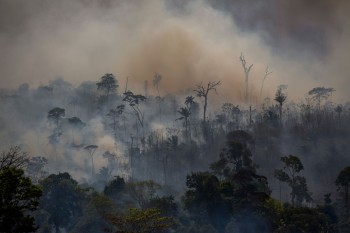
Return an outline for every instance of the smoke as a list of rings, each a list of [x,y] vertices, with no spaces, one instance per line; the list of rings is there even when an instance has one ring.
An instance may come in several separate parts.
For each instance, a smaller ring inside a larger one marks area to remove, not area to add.
[[[0,4],[0,47],[2,54],[0,61],[1,76],[0,87],[13,87],[25,82],[33,86],[46,83],[58,75],[76,85],[85,80],[96,80],[107,72],[115,73],[123,86],[128,75],[131,89],[141,88],[145,80],[151,81],[155,72],[160,73],[163,78],[159,87],[161,94],[177,92],[186,89],[191,90],[196,83],[218,80],[223,81],[219,91],[220,101],[241,101],[243,93],[243,72],[238,57],[243,51],[248,63],[254,64],[250,77],[251,102],[258,102],[258,95],[266,64],[273,73],[266,81],[263,96],[272,96],[278,84],[288,84],[289,88],[290,98],[303,98],[304,94],[314,86],[331,86],[337,89],[336,97],[342,100],[348,98],[346,87],[348,83],[346,62],[348,58],[349,47],[346,42],[349,36],[347,10],[349,4],[345,1],[295,1],[291,2],[271,0],[263,2],[257,1],[225,1],[197,0],[191,1],[169,0],[133,1],[58,1],[36,0],[31,2],[15,0],[3,0]],[[151,93],[156,91],[150,88]]]

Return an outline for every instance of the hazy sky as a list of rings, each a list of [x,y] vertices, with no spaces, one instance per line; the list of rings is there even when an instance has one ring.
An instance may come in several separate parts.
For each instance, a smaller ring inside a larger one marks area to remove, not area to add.
[[[334,87],[337,91],[334,98],[343,102],[350,99],[348,88],[350,83],[348,64],[350,57],[350,39],[349,1],[343,0],[264,0],[195,0],[191,1],[179,0],[126,0],[122,1],[102,0],[62,0],[58,1],[46,0],[0,0],[0,88],[15,88],[20,84],[26,82],[33,86],[44,84],[57,77],[62,77],[76,85],[83,81],[96,80],[105,73],[114,73],[123,85],[128,75],[131,88],[141,87],[146,79],[150,84],[155,71],[164,76],[159,88],[162,93],[174,92],[184,89],[191,89],[194,84],[202,81],[221,80],[223,85],[219,89],[220,98],[227,100],[239,100],[242,96],[243,74],[239,59],[242,51],[248,63],[254,63],[250,78],[250,91],[254,97],[260,88],[266,64],[273,73],[267,78],[264,96],[272,96],[278,84],[288,84],[288,96],[301,99],[307,91],[316,86]]]

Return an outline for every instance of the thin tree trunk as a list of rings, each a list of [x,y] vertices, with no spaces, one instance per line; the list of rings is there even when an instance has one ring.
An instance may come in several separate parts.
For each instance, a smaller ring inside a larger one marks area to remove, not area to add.
[[[248,103],[248,76],[246,73],[245,78],[245,103]]]
[[[93,177],[94,175],[94,166],[93,155],[91,155],[91,173]]]
[[[205,101],[203,115],[203,120],[205,124],[206,121],[206,117],[207,103],[207,96],[205,96]]]
[[[346,209],[346,220],[348,220],[349,216],[349,187],[347,187],[349,186],[345,187],[345,195]]]

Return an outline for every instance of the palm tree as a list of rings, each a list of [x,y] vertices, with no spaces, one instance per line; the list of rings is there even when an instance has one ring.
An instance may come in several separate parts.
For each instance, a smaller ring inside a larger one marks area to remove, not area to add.
[[[185,128],[186,135],[188,135],[188,120],[191,114],[190,110],[188,109],[190,108],[185,107],[181,107],[179,111],[176,111],[182,116],[179,118],[175,120],[184,120],[184,123],[183,124]]]
[[[280,121],[282,124],[282,111],[283,105],[286,99],[287,99],[287,96],[284,92],[283,94],[283,90],[284,88],[282,84],[281,86],[279,86],[276,92],[274,100],[279,103]]]

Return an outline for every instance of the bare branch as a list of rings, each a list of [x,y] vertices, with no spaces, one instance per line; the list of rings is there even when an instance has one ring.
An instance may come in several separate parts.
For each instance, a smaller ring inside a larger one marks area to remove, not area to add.
[[[6,152],[2,152],[2,153],[0,156],[0,170],[6,167],[19,168],[23,168],[26,164],[28,161],[28,157],[26,152],[21,151],[21,149],[19,146],[15,146],[8,149],[10,150]]]
[[[208,95],[211,90],[213,90],[217,93],[216,87],[222,83],[219,81],[212,81],[208,82],[206,87],[205,88],[202,81],[201,83],[196,85],[196,89],[194,90],[193,90],[197,95],[199,97],[204,97],[203,115],[203,120],[205,123],[206,119],[206,111],[207,107]]]

